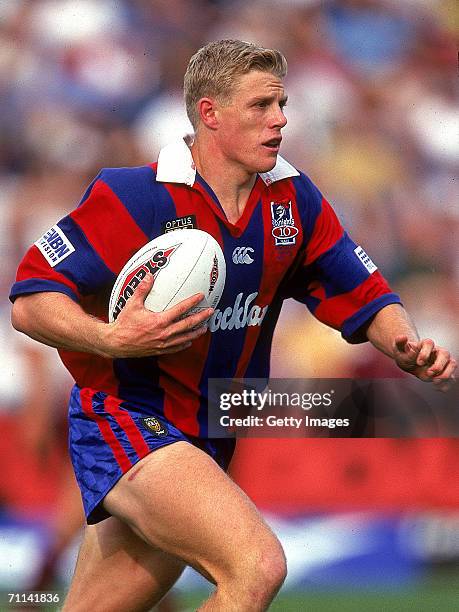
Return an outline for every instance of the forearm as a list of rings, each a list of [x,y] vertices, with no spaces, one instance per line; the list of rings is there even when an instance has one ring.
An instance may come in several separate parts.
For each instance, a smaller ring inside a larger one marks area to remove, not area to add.
[[[19,297],[14,303],[12,313],[12,322],[15,329],[24,333],[36,340],[47,345],[68,350],[87,352],[107,357],[111,357],[107,328],[107,324],[88,314],[78,304],[62,293],[48,292],[33,294]]]
[[[367,329],[367,337],[375,347],[393,359],[401,369],[412,374],[421,380],[434,383],[442,391],[447,391],[454,382],[454,373],[457,367],[457,363],[447,349],[437,346],[431,338],[420,339],[414,325],[403,307],[397,304],[391,304],[379,311]]]
[[[367,330],[367,336],[369,341],[379,350],[390,357],[394,359],[395,339],[396,336],[405,335],[410,342],[419,342],[419,336],[417,331],[408,314],[402,306],[398,304],[390,304],[379,311],[374,318]]]
[[[147,275],[138,287],[116,320],[111,323],[106,323],[86,313],[80,306],[63,293],[51,292],[37,293],[18,297],[13,306],[12,321],[14,327],[34,339],[47,345],[72,351],[88,352],[109,358],[132,358],[175,353],[190,347],[192,342],[207,331],[206,322],[214,311],[208,307],[193,314],[193,310],[203,298],[203,294],[197,294],[162,312],[156,313],[145,309],[144,300],[151,289],[154,280],[152,275]]]

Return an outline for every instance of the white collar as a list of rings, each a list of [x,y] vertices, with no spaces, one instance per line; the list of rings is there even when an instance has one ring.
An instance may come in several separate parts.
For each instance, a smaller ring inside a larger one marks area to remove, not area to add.
[[[189,186],[193,185],[195,181],[196,169],[188,144],[190,141],[190,136],[174,141],[162,148],[159,154],[156,176],[157,182],[183,183]],[[267,186],[274,182],[301,174],[295,168],[279,155],[275,166],[271,171],[258,174]]]

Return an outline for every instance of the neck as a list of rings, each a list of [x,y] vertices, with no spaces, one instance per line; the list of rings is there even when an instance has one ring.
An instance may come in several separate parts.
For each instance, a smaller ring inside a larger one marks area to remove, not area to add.
[[[192,155],[198,172],[210,186],[216,195],[229,221],[235,223],[242,214],[249,196],[257,177],[256,173],[249,173],[237,163],[233,163],[225,157],[220,148],[214,143],[196,135],[195,140],[191,146]]]

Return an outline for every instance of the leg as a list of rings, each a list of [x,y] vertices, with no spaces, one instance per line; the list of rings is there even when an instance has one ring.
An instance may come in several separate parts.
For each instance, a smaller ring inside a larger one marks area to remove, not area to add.
[[[226,612],[253,612],[266,610],[283,582],[286,572],[285,558],[280,544],[249,499],[208,455],[186,442],[178,442],[157,450],[143,459],[129,472],[123,476],[105,498],[104,506],[113,515],[128,523],[139,536],[152,545],[183,560],[214,581],[218,587],[202,609]]]
[[[87,527],[79,554],[74,576],[63,610],[67,612],[115,612],[122,610],[133,612],[147,611],[160,600],[178,579],[185,566],[182,561],[148,545],[141,539],[125,524],[113,516],[101,522]]]

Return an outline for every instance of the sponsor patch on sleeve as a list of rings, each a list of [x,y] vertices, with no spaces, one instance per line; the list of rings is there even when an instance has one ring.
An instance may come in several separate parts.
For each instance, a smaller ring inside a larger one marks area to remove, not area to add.
[[[55,225],[42,236],[35,244],[41,252],[52,268],[54,267],[75,251],[75,248],[67,237],[57,225]]]
[[[371,259],[367,254],[362,248],[362,247],[359,246],[354,249],[354,252],[367,270],[370,274],[377,270],[377,267]]]

